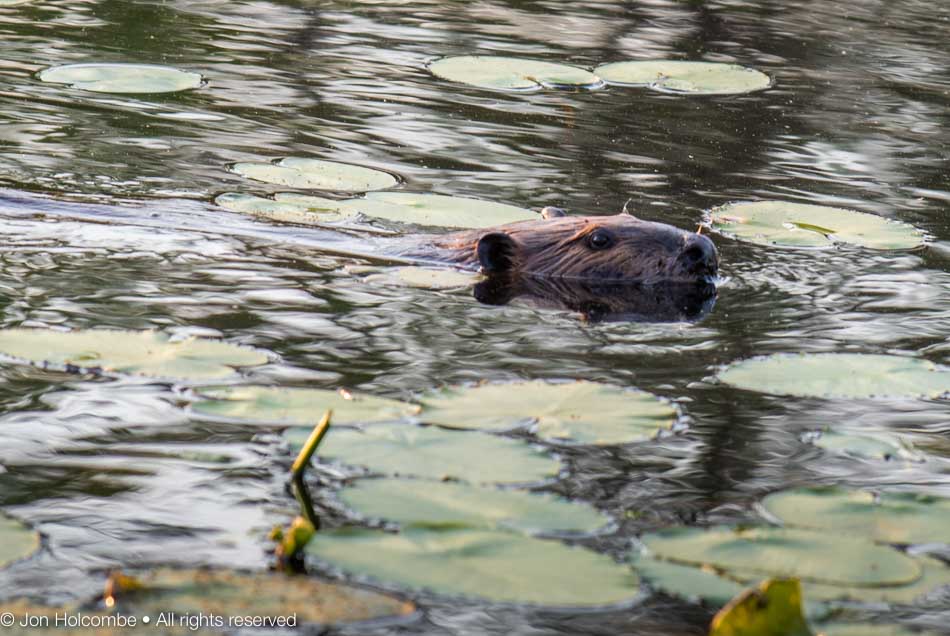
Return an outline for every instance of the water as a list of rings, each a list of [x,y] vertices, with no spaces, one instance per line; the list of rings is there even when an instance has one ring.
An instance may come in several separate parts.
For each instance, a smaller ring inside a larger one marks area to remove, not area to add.
[[[251,381],[359,390],[405,400],[442,383],[529,378],[577,378],[634,386],[680,401],[691,420],[689,433],[657,443],[566,454],[569,476],[550,489],[593,503],[618,518],[618,531],[590,545],[620,557],[635,534],[683,522],[734,522],[755,518],[750,506],[771,490],[804,484],[893,485],[950,495],[950,405],[945,401],[830,402],[769,397],[729,389],[709,381],[719,365],[767,352],[913,352],[936,362],[950,362],[950,181],[946,148],[950,142],[950,6],[915,0],[850,3],[645,0],[625,2],[289,2],[68,0],[0,7],[0,144],[0,235],[0,322],[4,326],[156,328],[219,337],[276,352],[275,362],[249,372]],[[705,209],[726,201],[761,197],[846,206],[913,223],[934,237],[930,249],[906,253],[777,250],[717,239],[727,280],[710,315],[696,324],[583,323],[568,311],[480,305],[469,295],[367,285],[344,267],[366,263],[316,250],[328,237],[315,230],[261,223],[211,207],[209,201],[224,190],[264,193],[278,189],[227,173],[225,164],[289,155],[310,156],[375,166],[403,175],[408,190],[485,198],[535,208],[554,204],[582,214],[615,214],[626,201],[639,216],[692,229]],[[266,530],[293,512],[284,484],[289,456],[274,432],[192,420],[177,407],[183,390],[136,380],[88,380],[4,364],[0,369],[0,504],[45,533],[45,551],[0,576],[0,597],[31,590],[46,603],[69,601],[100,587],[103,569],[157,563],[266,567]],[[438,56],[471,53],[510,54],[587,66],[623,59],[673,58],[740,62],[775,76],[775,88],[737,97],[687,98],[634,89],[505,95],[435,80],[423,64]],[[704,634],[708,610],[653,594],[632,610],[573,614],[443,601],[423,595],[419,619],[357,633],[466,634]],[[142,97],[85,93],[38,82],[32,74],[49,65],[87,61],[162,63],[205,74],[207,88],[177,95]],[[923,463],[882,462],[824,455],[801,442],[801,434],[827,426],[900,433],[929,454]],[[950,593],[944,592],[926,607],[883,615],[946,631]]]

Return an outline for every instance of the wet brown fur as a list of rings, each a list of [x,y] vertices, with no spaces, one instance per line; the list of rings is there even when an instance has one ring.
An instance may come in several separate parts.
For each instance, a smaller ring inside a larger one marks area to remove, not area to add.
[[[479,242],[488,235],[504,234],[512,241],[501,240],[508,262],[505,269],[516,273],[581,280],[640,282],[708,280],[717,274],[718,260],[714,247],[707,237],[664,224],[640,220],[628,214],[621,213],[613,216],[580,217],[572,216],[524,221],[488,229],[472,230],[437,236],[415,237],[415,243],[404,255],[452,263],[468,268],[489,271],[479,253]],[[698,265],[683,260],[684,250],[699,243],[711,256]],[[590,242],[591,234],[598,230],[611,236],[611,245],[604,249],[593,249]]]

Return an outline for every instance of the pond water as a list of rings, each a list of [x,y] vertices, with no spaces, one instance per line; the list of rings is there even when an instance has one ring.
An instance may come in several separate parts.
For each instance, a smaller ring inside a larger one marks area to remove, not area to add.
[[[687,432],[652,443],[562,452],[567,476],[545,489],[591,503],[617,519],[616,531],[585,543],[619,559],[637,534],[677,524],[739,522],[756,518],[752,506],[770,491],[804,485],[896,486],[950,496],[950,402],[943,400],[831,401],[769,397],[712,383],[719,365],[772,352],[908,352],[938,363],[950,363],[950,6],[916,0],[861,2],[704,0],[396,2],[54,0],[0,7],[3,88],[0,92],[0,301],[2,326],[158,328],[177,334],[208,335],[274,352],[274,362],[246,373],[253,382],[349,389],[406,400],[441,384],[522,379],[584,379],[640,388],[679,402],[689,419]],[[366,262],[321,252],[319,231],[253,220],[212,206],[213,196],[229,190],[264,194],[280,189],[229,173],[225,165],[290,155],[330,159],[380,168],[401,175],[406,190],[488,199],[536,209],[552,204],[585,215],[614,214],[626,203],[640,217],[694,229],[708,208],[732,200],[769,198],[847,207],[915,224],[934,239],[924,250],[887,252],[847,247],[822,251],[769,248],[717,237],[724,279],[715,308],[699,323],[586,323],[566,311],[480,304],[467,292],[441,292],[367,285],[346,268]],[[267,567],[267,529],[294,513],[285,486],[290,454],[276,432],[191,418],[179,408],[182,388],[139,380],[89,379],[2,364],[0,381],[0,506],[43,531],[47,543],[39,555],[0,574],[0,598],[30,590],[47,603],[67,602],[101,586],[103,569],[150,564]],[[760,69],[776,79],[769,91],[729,97],[686,97],[630,88],[505,94],[438,80],[424,69],[431,58],[474,53],[512,55],[588,67],[617,60],[663,58],[734,62]],[[421,596],[422,615],[396,626],[361,627],[353,633],[464,634],[704,634],[710,610],[655,593],[624,610],[572,614]],[[155,96],[94,94],[38,81],[33,74],[48,66],[84,62],[160,63],[203,74],[208,84],[195,91]],[[832,425],[851,431],[899,433],[927,456],[924,462],[869,460],[824,453],[802,441],[802,435]],[[886,617],[945,631],[950,617],[950,591],[923,608],[883,612]]]

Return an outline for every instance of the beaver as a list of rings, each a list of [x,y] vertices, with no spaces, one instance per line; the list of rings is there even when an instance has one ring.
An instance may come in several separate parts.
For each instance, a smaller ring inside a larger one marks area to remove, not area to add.
[[[447,263],[491,275],[516,273],[529,276],[612,283],[712,283],[718,273],[718,253],[712,241],[706,235],[684,231],[666,224],[641,220],[625,211],[613,216],[570,216],[560,208],[543,208],[540,219],[517,222],[488,229],[462,231],[443,235],[424,235],[412,237],[400,256]]]

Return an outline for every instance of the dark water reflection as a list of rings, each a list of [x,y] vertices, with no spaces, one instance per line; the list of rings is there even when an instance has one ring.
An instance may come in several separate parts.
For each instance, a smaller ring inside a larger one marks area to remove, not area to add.
[[[563,451],[569,475],[550,489],[594,503],[615,516],[619,530],[590,544],[621,558],[635,534],[673,524],[754,519],[753,503],[772,489],[805,484],[893,485],[950,494],[947,401],[832,402],[768,397],[718,386],[710,379],[718,366],[752,355],[783,351],[913,352],[938,362],[950,362],[950,172],[950,6],[916,0],[853,3],[708,1],[340,2],[54,0],[0,9],[0,185],[109,205],[71,207],[7,192],[0,203],[0,323],[5,326],[163,328],[174,333],[216,336],[276,352],[275,361],[249,373],[250,380],[334,388],[343,386],[405,399],[440,383],[526,378],[584,378],[646,389],[679,401],[689,418],[689,432],[653,443],[613,449]],[[375,166],[404,175],[409,190],[486,198],[536,208],[555,204],[583,214],[614,213],[626,202],[641,217],[693,229],[706,208],[730,200],[762,197],[847,206],[913,223],[935,238],[931,248],[910,253],[775,250],[718,239],[725,278],[712,311],[697,323],[581,323],[571,312],[516,303],[500,307],[480,304],[467,292],[436,292],[367,284],[345,268],[365,261],[318,252],[326,233],[248,220],[206,203],[223,190],[267,193],[276,189],[226,172],[225,163],[299,154]],[[266,565],[264,533],[293,509],[283,484],[287,458],[275,432],[197,421],[181,410],[182,390],[150,382],[82,379],[0,365],[0,503],[47,534],[47,550],[0,576],[0,597],[28,589],[54,603],[99,586],[102,568],[157,563]],[[775,88],[746,96],[690,99],[635,89],[521,94],[496,93],[434,80],[423,67],[433,57],[474,52],[522,55],[589,66],[608,61],[665,57],[743,62],[775,76]],[[569,614],[422,599],[426,612],[418,622],[371,633],[702,634],[708,614],[704,609],[652,594],[633,610]],[[48,65],[90,61],[165,63],[205,74],[209,86],[195,92],[154,97],[93,94],[39,83],[32,74]],[[828,427],[900,433],[928,455],[924,463],[866,460],[830,455],[802,442],[803,435]],[[929,607],[887,615],[944,630],[950,602],[946,592]]]

